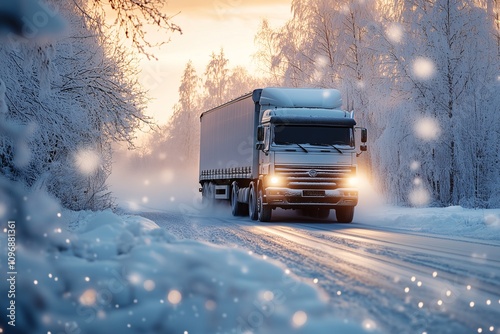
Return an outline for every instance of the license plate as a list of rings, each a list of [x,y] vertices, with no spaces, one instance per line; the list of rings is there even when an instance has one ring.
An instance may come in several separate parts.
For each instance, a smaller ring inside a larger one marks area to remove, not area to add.
[[[324,197],[325,195],[325,191],[323,190],[304,190],[303,192],[303,196],[306,197]]]

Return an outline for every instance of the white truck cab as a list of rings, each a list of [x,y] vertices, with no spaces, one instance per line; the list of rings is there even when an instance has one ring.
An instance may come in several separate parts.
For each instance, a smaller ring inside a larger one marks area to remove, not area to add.
[[[226,158],[215,162],[213,158],[218,153],[211,151],[212,167],[215,163],[220,166],[231,162],[236,167],[206,173],[210,165],[202,152],[200,158],[200,181],[204,198],[210,197],[230,200],[233,215],[249,214],[250,218],[262,221],[271,221],[272,210],[277,208],[302,210],[305,214],[322,218],[328,217],[331,209],[335,209],[337,221],[351,223],[358,200],[356,156],[361,154],[357,152],[355,130],[359,128],[361,142],[360,151],[366,151],[366,129],[355,127],[354,113],[341,110],[342,100],[339,90],[331,89],[266,88],[255,90],[250,94],[207,112],[202,115],[201,150],[208,149],[203,143],[214,133],[208,133],[204,117],[213,113],[225,114],[226,121],[230,119],[237,130],[235,135],[225,134],[219,129],[218,137],[225,137],[227,141],[238,144],[238,137],[248,131],[248,142],[253,142],[253,146],[246,159],[241,159],[242,142],[234,147],[233,152],[228,154]],[[244,101],[249,99],[253,101],[253,106],[244,107]],[[244,124],[245,114],[248,124]],[[216,129],[211,123],[212,132]]]

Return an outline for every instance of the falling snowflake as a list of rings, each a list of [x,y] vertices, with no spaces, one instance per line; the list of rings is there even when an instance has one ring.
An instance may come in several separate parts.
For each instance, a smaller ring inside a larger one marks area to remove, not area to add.
[[[96,171],[100,167],[101,163],[101,159],[98,153],[91,149],[80,149],[75,155],[74,160],[75,158],[75,164],[81,174],[85,175],[89,175]]]
[[[425,117],[420,119],[415,123],[414,128],[415,133],[418,138],[428,141],[437,139],[439,137],[441,130],[439,125],[436,119],[429,117]]]
[[[259,294],[259,298],[264,301],[272,301],[274,299],[274,295],[273,292],[269,291],[263,291]]]
[[[181,293],[177,290],[172,290],[168,293],[167,298],[167,299],[171,304],[176,305],[181,302],[182,298],[182,297]]]
[[[412,161],[410,165],[410,169],[413,171],[415,171],[419,169],[421,165],[420,162],[416,161]]]
[[[375,330],[377,326],[376,327],[376,323],[373,320],[369,319],[367,319],[362,322],[362,327],[366,330],[370,331],[371,330]]]
[[[161,181],[166,184],[170,183],[174,180],[175,174],[173,170],[169,169],[166,169],[161,172],[160,177]]]
[[[307,314],[303,311],[298,311],[296,312],[295,312],[292,318],[292,325],[296,328],[302,327],[307,321]]]
[[[412,70],[417,79],[422,80],[427,80],[433,77],[436,71],[435,65],[434,63],[431,59],[423,57],[417,57],[414,61]]]
[[[146,280],[145,282],[144,280],[143,286],[146,291],[150,291],[154,290],[156,285],[154,281],[152,280]]]
[[[216,303],[212,300],[207,300],[205,304],[205,308],[209,311],[211,311],[215,310],[216,306]]]
[[[328,63],[328,61],[327,57],[323,56],[317,56],[315,60],[315,64],[319,69],[323,69]]]
[[[397,23],[392,23],[387,27],[386,31],[386,35],[389,40],[395,43],[399,43],[402,41],[404,33],[401,25]]]
[[[132,273],[127,277],[129,282],[132,284],[136,285],[140,283],[142,280],[142,276],[136,273]]]
[[[82,294],[79,299],[80,304],[84,305],[85,306],[90,306],[95,304],[97,297],[97,292],[93,289],[89,289],[85,291]]]
[[[409,199],[410,203],[414,206],[423,206],[429,203],[430,201],[430,195],[428,191],[426,189],[422,188],[417,188],[410,192],[409,197]]]

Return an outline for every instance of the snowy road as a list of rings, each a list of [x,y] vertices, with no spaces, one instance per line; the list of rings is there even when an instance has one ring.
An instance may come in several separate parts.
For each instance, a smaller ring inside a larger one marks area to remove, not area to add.
[[[305,281],[315,284],[328,295],[333,314],[337,317],[358,321],[366,328],[373,328],[385,333],[500,333],[500,245],[493,241],[484,242],[463,238],[457,239],[371,225],[356,220],[351,224],[342,224],[296,216],[290,212],[278,211],[273,217],[274,223],[251,222],[248,218],[235,218],[230,215],[228,207],[207,215],[198,210],[167,211],[141,212],[140,215],[150,219],[180,239],[191,239],[249,250],[259,257],[276,260]]]

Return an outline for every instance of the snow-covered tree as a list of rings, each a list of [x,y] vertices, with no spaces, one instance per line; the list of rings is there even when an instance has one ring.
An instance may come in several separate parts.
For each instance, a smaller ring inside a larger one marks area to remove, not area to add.
[[[367,156],[373,173],[390,199],[398,203],[479,206],[498,205],[498,170],[498,98],[493,92],[498,91],[499,55],[498,30],[498,2],[494,0],[476,1],[415,0],[411,1],[370,1],[293,0],[292,5],[293,18],[281,28],[271,31],[264,25],[256,38],[261,37],[260,54],[261,64],[267,64],[269,73],[276,68],[277,58],[281,67],[282,83],[287,86],[315,86],[339,88],[342,92],[346,110],[355,110],[358,122],[370,129],[371,148]],[[268,59],[262,56],[270,46],[277,46],[278,51],[269,52]]]
[[[200,80],[191,61],[189,61],[186,66],[183,74],[179,88],[179,98],[178,102],[174,107],[174,112],[171,121],[161,130],[167,134],[166,141],[162,146],[167,150],[167,155],[173,156],[177,151],[178,158],[183,162],[187,161],[192,162],[196,162],[198,158],[199,146],[199,119],[200,111],[199,102]]]
[[[203,77],[199,77],[191,61],[186,64],[179,88],[179,99],[173,108],[174,112],[168,123],[152,134],[146,144],[148,152],[140,158],[144,161],[148,161],[147,165],[156,167],[159,159],[164,166],[163,158],[168,157],[168,162],[171,166],[186,169],[198,167],[199,150],[200,142],[199,134],[200,130],[200,116],[202,112],[249,92],[256,88],[262,87],[261,79],[253,77],[245,68],[238,66],[230,69],[228,61],[222,51],[219,55],[212,54]]]
[[[110,31],[115,31],[129,39],[134,47],[141,53],[149,57],[155,58],[153,54],[149,51],[151,48],[165,43],[165,40],[159,43],[154,43],[146,35],[145,26],[152,25],[167,33],[175,32],[182,33],[181,28],[172,21],[173,16],[165,13],[165,2],[161,0],[139,0],[135,1],[123,0],[72,0],[76,8],[85,19],[87,25],[91,26],[99,30],[99,34],[109,34]],[[105,20],[106,17],[111,15],[114,20]]]
[[[0,158],[2,162],[2,174],[11,179],[21,181],[30,186],[45,187],[67,207],[74,209],[96,209],[110,206],[111,200],[105,181],[110,172],[111,160],[111,143],[118,140],[132,142],[135,129],[149,119],[143,114],[146,96],[137,83],[131,57],[112,41],[100,34],[99,17],[90,18],[83,16],[78,2],[57,3],[59,13],[67,21],[67,29],[63,35],[48,41],[11,38],[0,46],[0,56],[4,63],[0,70],[0,75],[5,84],[5,99],[8,111],[3,117],[15,128],[23,128],[23,140],[13,138],[3,131],[0,142]],[[92,18],[93,26],[87,23]]]
[[[230,70],[230,73],[227,80],[227,85],[226,100],[230,100],[238,97],[242,95],[250,92],[257,88],[262,88],[268,82],[259,78],[261,77],[251,75],[248,70],[244,67],[240,66],[236,66]]]
[[[446,1],[414,1],[400,3],[403,9],[397,22],[404,33],[404,39],[399,43],[390,43],[389,48],[393,70],[390,74],[393,89],[398,92],[396,108],[388,111],[397,121],[394,126],[387,126],[377,149],[398,152],[396,160],[379,152],[382,159],[381,164],[388,166],[397,177],[385,181],[388,193],[400,193],[399,200],[410,201],[411,189],[404,189],[404,184],[411,184],[410,188],[423,187],[429,191],[429,200],[441,205],[461,204],[468,206],[486,206],[493,195],[490,180],[485,179],[486,171],[496,165],[492,159],[496,154],[484,144],[495,134],[499,119],[495,115],[500,102],[492,93],[497,82],[494,73],[498,73],[499,60],[485,10],[471,1],[454,2]],[[413,161],[420,167],[415,170],[410,168]]]
[[[259,76],[265,78],[267,82],[266,86],[278,86],[282,85],[284,69],[283,67],[284,63],[279,56],[280,50],[277,44],[278,40],[275,36],[276,32],[269,26],[269,22],[265,19],[263,19],[259,28],[259,29],[254,38],[254,43],[257,49],[253,57],[257,64]]]
[[[228,60],[225,56],[222,48],[218,54],[212,52],[209,63],[207,64],[205,72],[205,79],[204,83],[205,95],[206,96],[205,101],[204,108],[209,109],[221,104],[225,101],[227,92],[227,83],[229,71],[228,66]]]

